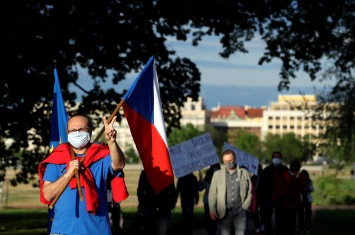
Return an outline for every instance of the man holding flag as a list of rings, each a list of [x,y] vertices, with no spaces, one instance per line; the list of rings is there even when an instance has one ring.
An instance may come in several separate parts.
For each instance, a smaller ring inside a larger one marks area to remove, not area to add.
[[[68,115],[65,108],[60,86],[58,74],[56,69],[54,69],[54,76],[55,80],[54,87],[52,102],[52,116],[51,120],[50,143],[50,153],[60,144],[67,141],[66,126],[68,119]],[[51,234],[51,228],[54,217],[54,208],[48,208],[47,235]]]
[[[40,201],[46,204],[50,204],[52,208],[55,202],[54,212],[55,216],[50,230],[50,234],[111,234],[111,230],[108,216],[107,197],[107,183],[111,183],[113,198],[114,202],[120,202],[128,197],[127,189],[124,183],[123,174],[122,170],[125,165],[125,157],[116,141],[117,131],[112,127],[117,117],[114,117],[108,124],[105,117],[103,118],[105,137],[107,144],[90,142],[92,131],[92,125],[90,119],[83,115],[75,115],[67,121],[66,136],[68,139],[68,143],[63,143],[57,146],[46,159],[41,162],[38,168],[40,183]],[[83,201],[79,198],[77,185],[83,187]],[[77,180],[73,177],[75,171],[79,171],[80,175]]]

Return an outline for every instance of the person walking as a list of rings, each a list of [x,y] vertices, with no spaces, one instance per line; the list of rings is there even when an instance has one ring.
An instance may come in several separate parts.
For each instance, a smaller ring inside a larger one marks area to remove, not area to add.
[[[282,215],[281,218],[282,230],[281,235],[295,235],[296,224],[297,218],[297,214],[301,207],[301,192],[305,186],[305,181],[301,175],[301,177],[297,177],[301,167],[300,161],[295,160],[290,163],[289,171],[285,172],[282,178],[281,189],[280,191],[281,193],[282,202],[280,206]]]
[[[258,195],[258,186],[260,177],[262,170],[263,169],[261,164],[258,164],[258,174],[256,175],[251,176],[251,180],[254,187],[254,192],[253,196],[255,197],[255,209],[251,216],[251,220],[254,222],[255,232],[255,233],[259,233],[262,231],[263,231],[264,224],[262,219],[260,215],[260,195]]]
[[[301,180],[303,177],[305,185],[305,186],[301,193],[301,208],[298,215],[298,222],[300,233],[302,234],[307,233],[305,234],[310,234],[311,227],[312,207],[312,195],[310,195],[314,192],[314,188],[312,180],[310,178],[308,171],[304,169],[299,173]]]
[[[147,176],[146,171],[143,169],[141,172],[138,184],[137,193],[138,200],[139,204],[138,207],[138,211],[134,219],[135,234],[140,234],[144,233],[149,234],[155,234],[164,235],[168,234],[168,231],[171,223],[172,215],[172,210],[175,208],[177,200],[177,191],[173,182],[161,191],[162,192],[156,193],[149,182]]]
[[[111,187],[115,196],[114,201],[119,202],[127,198],[128,194],[125,184],[122,184],[123,170],[125,163],[125,156],[116,141],[117,132],[113,127],[116,117],[107,125],[105,116],[103,118],[105,138],[107,144],[101,143],[91,143],[92,125],[88,117],[81,115],[75,115],[68,120],[67,126],[68,142],[58,145],[48,157],[40,163],[38,169],[40,181],[40,202],[50,205],[57,196],[60,196],[54,207],[54,212],[55,216],[51,228],[51,234],[64,234],[68,235],[93,234],[111,234],[111,229],[108,215],[107,188],[107,183],[111,183]],[[78,193],[77,182],[74,176],[74,171],[78,171],[80,176],[80,184],[83,189],[82,193],[83,199],[79,198]],[[66,184],[67,180],[71,180],[68,186]],[[120,198],[116,197],[117,193],[121,194]],[[63,187],[66,189],[60,194]],[[83,157],[85,161],[80,161]]]
[[[210,166],[208,169],[204,178],[202,178],[202,174],[199,175],[199,181],[198,183],[199,191],[201,191],[205,190],[203,198],[204,208],[205,217],[207,232],[208,235],[216,235],[217,231],[217,223],[216,221],[211,219],[210,215],[208,199],[208,195],[212,178],[214,172],[220,169],[220,165],[221,164],[217,163],[215,164]]]
[[[257,191],[259,196],[260,208],[261,217],[264,223],[265,229],[264,231],[265,235],[273,235],[274,230],[276,235],[280,235],[282,230],[282,224],[281,220],[282,218],[281,203],[282,205],[280,193],[282,178],[285,172],[288,172],[288,167],[282,164],[282,154],[279,150],[272,153],[272,163],[263,169],[260,176],[259,183],[257,187]],[[273,228],[272,217],[275,212],[275,228]]]
[[[251,203],[252,193],[252,187],[249,172],[245,169],[239,167],[236,163],[236,158],[235,153],[231,150],[225,150],[222,154],[222,158],[224,165],[222,168],[214,173],[212,179],[208,199],[211,220],[218,220],[221,228],[221,235],[243,235],[246,227],[246,211],[248,210]]]
[[[179,196],[180,194],[180,198],[182,213],[182,218],[184,227],[187,234],[192,234],[193,230],[194,216],[194,207],[198,204],[199,200],[198,182],[197,177],[192,173],[190,173],[186,175],[179,178],[177,182],[177,191]]]

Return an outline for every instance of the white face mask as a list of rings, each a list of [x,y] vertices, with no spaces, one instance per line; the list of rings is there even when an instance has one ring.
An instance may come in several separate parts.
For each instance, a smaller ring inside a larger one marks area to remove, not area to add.
[[[73,132],[68,134],[68,141],[74,148],[81,149],[87,145],[89,143],[90,139],[90,134],[87,132],[82,132],[76,131],[78,132]]]
[[[272,163],[276,166],[281,164],[282,160],[281,158],[273,158],[272,161]]]

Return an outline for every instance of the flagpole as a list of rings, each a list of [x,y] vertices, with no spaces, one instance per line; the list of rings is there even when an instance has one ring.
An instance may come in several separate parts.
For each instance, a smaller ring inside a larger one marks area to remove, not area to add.
[[[80,178],[78,169],[75,169],[74,171],[76,179],[77,189],[78,189],[79,197],[80,201],[83,201],[84,200],[83,196],[80,182]],[[72,159],[73,160],[77,159],[76,158],[74,150],[72,146],[70,144],[70,151]]]
[[[60,190],[56,196],[51,203],[49,207],[52,209],[59,198],[66,188],[70,181],[73,177],[75,173],[75,171],[73,171],[70,176],[71,177],[68,177],[66,181],[60,189]],[[122,99],[121,100],[117,105],[117,106],[109,118],[106,122],[107,124],[111,122],[113,118],[117,113],[125,101],[126,100]],[[105,126],[104,126],[96,137],[93,142],[97,142],[99,140],[105,129]],[[80,162],[83,162],[85,159],[86,155],[84,155]]]
[[[107,123],[110,123],[112,120],[115,115],[116,117],[116,115],[120,108],[122,106],[125,101],[126,100],[122,99],[121,100],[117,105],[117,106],[107,121]],[[105,129],[105,127],[104,125],[94,140],[93,143],[99,140]]]

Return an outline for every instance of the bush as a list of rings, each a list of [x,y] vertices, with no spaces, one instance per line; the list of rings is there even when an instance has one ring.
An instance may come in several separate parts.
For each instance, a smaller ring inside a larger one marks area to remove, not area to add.
[[[338,179],[335,175],[330,175],[328,176],[321,177],[314,182],[315,190],[313,194],[313,203],[316,205],[355,205],[355,180]]]

